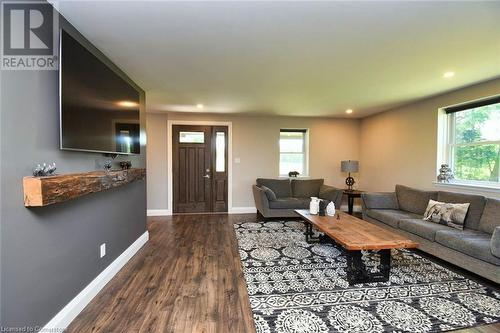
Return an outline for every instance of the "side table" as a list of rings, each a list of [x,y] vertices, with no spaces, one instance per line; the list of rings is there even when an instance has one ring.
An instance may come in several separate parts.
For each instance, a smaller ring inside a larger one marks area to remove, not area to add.
[[[344,189],[343,194],[347,196],[348,202],[348,214],[352,215],[353,213],[354,198],[360,198],[362,193],[365,191],[359,190],[352,190]]]

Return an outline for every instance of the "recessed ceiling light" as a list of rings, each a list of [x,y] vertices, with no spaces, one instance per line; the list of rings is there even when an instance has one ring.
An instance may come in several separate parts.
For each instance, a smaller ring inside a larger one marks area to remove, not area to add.
[[[449,72],[445,72],[443,75],[443,78],[450,78],[454,77],[455,73],[452,71],[447,71]]]
[[[138,103],[130,101],[120,101],[116,103],[118,105],[124,107],[137,107],[139,106]]]
[[[348,115],[349,114],[353,113],[353,110],[352,109],[348,109],[345,111]]]
[[[204,107],[204,105],[202,104],[198,104],[195,106],[199,109],[203,109]]]

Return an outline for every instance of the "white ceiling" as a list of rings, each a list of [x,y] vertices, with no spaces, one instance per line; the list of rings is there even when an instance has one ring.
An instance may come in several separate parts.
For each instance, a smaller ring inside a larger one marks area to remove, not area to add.
[[[59,1],[60,12],[146,91],[149,111],[201,111],[194,106],[199,102],[205,105],[204,112],[233,112],[307,116],[344,116],[347,108],[354,109],[353,117],[363,116],[414,100],[461,87],[500,75],[500,2],[257,2],[75,1]],[[441,76],[447,71],[457,72],[454,78],[446,80]]]

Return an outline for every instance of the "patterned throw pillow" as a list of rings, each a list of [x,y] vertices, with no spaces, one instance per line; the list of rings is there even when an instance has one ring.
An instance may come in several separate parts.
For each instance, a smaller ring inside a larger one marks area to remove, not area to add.
[[[446,225],[463,231],[464,226],[464,222],[470,203],[458,204],[454,204],[441,202],[430,199],[428,205],[424,214],[424,220]]]

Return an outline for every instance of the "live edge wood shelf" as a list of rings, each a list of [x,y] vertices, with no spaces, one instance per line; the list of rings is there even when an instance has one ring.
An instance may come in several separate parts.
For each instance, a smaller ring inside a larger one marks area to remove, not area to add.
[[[107,172],[103,171],[99,171],[42,177],[23,177],[24,197],[24,205],[27,207],[40,207],[62,202],[89,194],[107,190],[113,188],[119,187],[138,180],[144,179],[146,174],[146,169],[142,168],[133,168],[126,170],[113,171]]]

